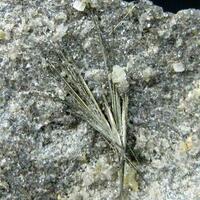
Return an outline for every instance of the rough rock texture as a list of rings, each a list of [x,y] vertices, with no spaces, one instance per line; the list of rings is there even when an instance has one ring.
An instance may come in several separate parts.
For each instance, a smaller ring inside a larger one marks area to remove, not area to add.
[[[96,30],[89,12],[79,12],[72,8],[72,1],[62,0],[22,0],[9,1],[1,0],[0,5],[0,149],[0,200],[15,200],[39,199],[43,200],[56,199],[60,200],[69,199],[77,200],[82,199],[86,200],[114,199],[118,193],[118,184],[116,158],[103,140],[92,130],[82,121],[74,117],[70,108],[50,97],[63,97],[62,84],[49,77],[45,70],[46,62],[49,59],[57,61],[58,57],[52,49],[64,50],[69,52],[79,65],[94,92],[98,95],[97,84],[99,80],[103,81],[104,68],[101,49],[99,43]],[[100,25],[108,52],[110,66],[116,65],[126,68],[129,78],[130,89],[129,122],[129,137],[135,135],[136,139],[135,150],[146,159],[138,165],[142,175],[134,179],[135,175],[130,173],[127,177],[127,199],[160,200],[196,200],[200,199],[200,92],[200,10],[187,10],[181,11],[176,14],[164,13],[161,8],[154,6],[149,2],[142,2],[135,4],[106,1],[100,2],[95,13],[99,15]],[[49,41],[55,43],[53,47]]]

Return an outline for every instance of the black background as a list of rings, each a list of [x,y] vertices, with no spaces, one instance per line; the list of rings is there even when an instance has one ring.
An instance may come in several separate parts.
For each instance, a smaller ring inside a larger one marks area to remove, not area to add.
[[[180,10],[185,9],[193,8],[200,9],[200,0],[151,0],[154,4],[162,7],[164,11],[172,12],[175,13]],[[125,0],[123,1],[130,2],[135,1],[133,0]]]

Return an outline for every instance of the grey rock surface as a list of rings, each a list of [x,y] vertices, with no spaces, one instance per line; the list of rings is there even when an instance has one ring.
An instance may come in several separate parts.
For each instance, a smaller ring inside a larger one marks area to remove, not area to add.
[[[79,12],[74,9],[72,1],[64,0],[30,0],[2,1],[0,3],[0,153],[0,200],[25,200],[30,199],[43,200],[58,199],[56,200],[73,199],[93,200],[114,199],[118,195],[117,160],[112,151],[98,134],[93,131],[85,122],[75,117],[71,108],[58,101],[54,97],[64,98],[63,85],[47,74],[45,70],[48,60],[58,61],[58,55],[52,51],[56,49],[68,51],[79,65],[87,80],[97,97],[99,92],[99,81],[104,82],[104,64],[96,30],[89,11]],[[134,150],[139,152],[146,159],[138,165],[142,175],[138,176],[136,181],[131,179],[126,186],[128,199],[141,200],[200,200],[200,58],[200,10],[180,10],[177,14],[165,13],[161,9],[147,1],[142,1],[137,4],[130,4],[118,1],[105,1],[98,2],[96,10],[106,46],[110,66],[117,65],[126,69],[129,79],[130,90],[129,121],[129,143],[132,136],[136,136],[136,144]],[[53,47],[51,41],[56,45]]]

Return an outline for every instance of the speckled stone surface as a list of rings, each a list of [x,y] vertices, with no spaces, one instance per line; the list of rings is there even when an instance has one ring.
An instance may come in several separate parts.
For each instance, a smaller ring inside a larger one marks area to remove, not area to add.
[[[96,30],[89,11],[79,12],[72,7],[73,1],[61,0],[23,0],[8,1],[2,0],[0,4],[0,150],[0,200],[25,200],[29,199],[40,200],[63,200],[67,199],[76,200],[114,200],[118,194],[119,186],[116,159],[112,151],[100,137],[83,121],[74,116],[71,108],[53,97],[64,98],[63,84],[46,73],[45,69],[48,60],[58,61],[58,56],[53,49],[69,51],[78,64],[94,93],[98,97],[98,83],[104,82],[104,64]],[[118,1],[103,1],[97,3],[95,14],[99,16],[99,23],[106,46],[109,66],[117,65],[126,69],[129,80],[130,89],[129,94],[130,98],[128,132],[130,144],[133,134],[136,138],[136,144],[134,150],[139,152],[146,159],[138,165],[142,175],[137,177],[137,182],[136,186],[127,185],[127,199],[142,200],[200,200],[200,194],[200,56],[200,10],[187,10],[181,11],[176,14],[164,13],[161,8],[154,6],[149,2],[142,1],[137,4],[130,4]],[[53,47],[51,41],[56,45]]]

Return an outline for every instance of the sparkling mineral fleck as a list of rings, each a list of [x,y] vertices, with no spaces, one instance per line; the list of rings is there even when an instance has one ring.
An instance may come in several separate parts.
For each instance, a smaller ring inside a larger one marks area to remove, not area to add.
[[[172,66],[174,71],[178,73],[184,72],[185,71],[185,67],[183,63],[179,62],[178,63],[174,63]]]

